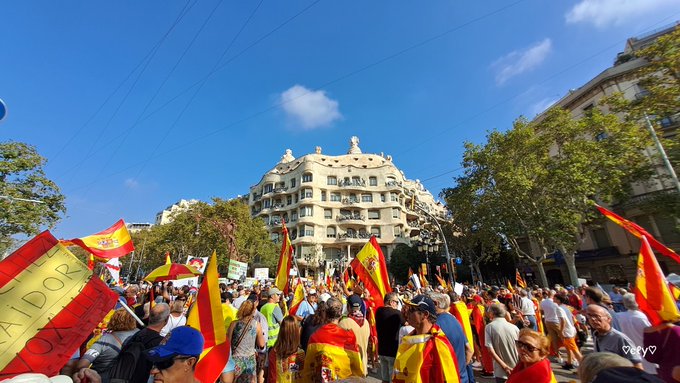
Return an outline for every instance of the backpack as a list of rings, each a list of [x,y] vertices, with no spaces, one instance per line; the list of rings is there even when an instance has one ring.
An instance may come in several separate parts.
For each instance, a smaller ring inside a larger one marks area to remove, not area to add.
[[[146,348],[144,343],[136,339],[132,339],[131,342],[127,342],[116,359],[115,359],[107,373],[109,379],[108,383],[131,383],[135,377],[135,373],[147,362],[143,353],[146,349]]]

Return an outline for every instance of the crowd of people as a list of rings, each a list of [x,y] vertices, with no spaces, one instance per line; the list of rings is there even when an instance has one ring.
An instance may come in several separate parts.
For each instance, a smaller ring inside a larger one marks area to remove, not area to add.
[[[557,382],[555,364],[561,364],[558,374],[585,382],[680,382],[680,354],[674,350],[680,342],[680,328],[672,323],[651,326],[647,317],[638,309],[634,295],[622,289],[616,290],[618,304],[614,304],[611,295],[597,287],[511,288],[482,285],[465,285],[460,295],[445,288],[398,286],[382,298],[384,305],[377,306],[375,298],[358,281],[351,289],[339,280],[334,286],[310,283],[304,285],[305,299],[295,304],[292,292],[287,297],[278,288],[265,284],[248,287],[236,283],[220,285],[223,318],[231,353],[218,381],[224,383],[365,381],[367,375],[379,376],[381,382],[473,382],[481,376],[500,382]],[[62,374],[71,376],[76,383],[195,383],[193,372],[203,349],[203,337],[199,331],[186,326],[186,316],[195,300],[195,290],[185,286],[177,289],[167,282],[153,286],[129,285],[119,289],[121,297],[131,309],[117,308],[107,320],[106,328],[87,342],[62,369]],[[584,356],[580,349],[591,340],[594,349]],[[129,311],[142,320],[140,324]]]

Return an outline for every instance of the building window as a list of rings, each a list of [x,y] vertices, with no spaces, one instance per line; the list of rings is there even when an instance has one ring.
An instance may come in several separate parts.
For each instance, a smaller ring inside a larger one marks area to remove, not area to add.
[[[287,205],[291,205],[292,203],[292,196],[287,196]]]
[[[334,176],[328,176],[327,179],[327,185],[337,185],[337,178]]]
[[[305,217],[314,215],[313,214],[313,208],[310,206],[305,206],[300,208],[300,217]]]
[[[390,193],[390,198],[391,202],[397,202],[399,201],[398,196],[396,193]]]
[[[332,209],[324,209],[324,218],[327,219],[332,219]]]
[[[339,193],[331,193],[330,197],[330,201],[335,202],[340,202],[341,200],[341,194]]]
[[[300,199],[306,199],[313,198],[313,193],[312,189],[303,189],[300,194]]]
[[[399,226],[394,226],[394,237],[397,238],[401,237],[402,235],[401,227]]]
[[[271,239],[274,243],[278,243],[279,241],[279,233],[272,233],[271,235]]]
[[[371,235],[376,236],[374,237],[380,238],[380,228],[378,227],[373,227],[369,230],[371,231]]]
[[[312,226],[305,226],[304,229],[304,236],[314,236],[314,231]]]
[[[302,182],[304,183],[308,182],[312,182],[312,180],[313,178],[311,173],[304,173],[302,177]]]
[[[393,208],[392,211],[392,217],[397,219],[400,218],[400,209],[396,208]]]
[[[372,194],[362,194],[362,202],[373,202]]]
[[[273,191],[273,184],[266,184],[264,187],[264,193],[268,193]]]
[[[327,230],[327,238],[335,238],[336,236],[336,231],[334,227],[327,227],[326,232]]]
[[[595,246],[599,249],[602,248],[610,247],[611,245],[607,236],[606,232],[607,231],[603,228],[592,229],[592,233]]]
[[[263,203],[264,208],[269,208],[271,205],[271,200],[269,199],[265,199]]]
[[[377,186],[377,177],[372,176],[370,177],[369,178],[369,185],[372,186]]]
[[[353,193],[352,192],[349,196],[349,202],[352,203],[358,203],[359,201],[357,195]]]
[[[382,203],[386,202],[386,196],[385,194],[381,194],[380,198]]]
[[[291,185],[291,189],[292,188],[296,187],[296,178],[292,178],[290,181]]]
[[[369,210],[368,213],[368,219],[380,219],[380,211],[378,210]]]
[[[298,217],[298,213],[295,211],[294,210],[291,214],[291,222],[293,222],[297,221]]]
[[[327,201],[327,193],[326,191],[322,191],[321,194],[321,201]]]

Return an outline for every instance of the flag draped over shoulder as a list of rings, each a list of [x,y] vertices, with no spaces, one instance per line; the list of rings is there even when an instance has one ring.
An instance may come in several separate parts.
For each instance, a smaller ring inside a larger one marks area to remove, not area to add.
[[[0,366],[0,380],[25,373],[40,373],[50,376],[58,375],[60,369],[71,357],[92,331],[114,306],[118,296],[98,278],[92,278],[92,272],[49,232],[45,231],[32,239],[0,263],[0,290],[2,294],[3,312],[0,318]]]
[[[308,344],[304,366],[304,382],[316,382],[321,381],[322,376],[328,381],[332,381],[347,378],[351,376],[363,377],[363,367],[361,358],[354,333],[350,330],[345,330],[335,324],[326,324],[317,330],[311,337]]]
[[[66,245],[75,245],[79,246],[95,256],[99,258],[106,259],[116,258],[127,255],[134,250],[134,245],[123,220],[120,220],[111,227],[101,232],[85,237],[73,239],[61,242]]]
[[[526,288],[526,283],[521,276],[519,270],[516,269],[516,285],[520,287],[521,288]]]
[[[393,382],[398,383],[457,383],[461,381],[458,372],[457,360],[454,350],[441,329],[435,325],[429,334],[424,334],[404,336],[398,350],[394,365],[394,374]],[[439,359],[429,367],[423,365],[428,356]]]
[[[288,293],[288,289],[289,273],[292,266],[292,258],[293,248],[289,237],[287,228],[284,220],[282,223],[282,244],[279,261],[278,262],[275,280],[275,284],[277,288],[287,295]]]
[[[384,306],[383,298],[385,294],[391,291],[389,283],[386,265],[384,257],[375,236],[372,236],[369,241],[356,256],[351,262],[350,265],[355,271],[357,275],[364,283],[365,287],[369,290],[371,297],[376,303],[378,307]]]
[[[227,341],[227,337],[221,303],[218,278],[216,253],[213,252],[205,272],[203,282],[198,291],[196,302],[187,319],[187,325],[200,331],[205,339],[204,350],[196,366],[195,375],[196,379],[201,382],[215,382],[219,377],[229,358],[230,346]]]
[[[596,204],[597,209],[605,216],[622,227],[637,238],[641,239],[643,236],[646,237],[649,244],[652,248],[660,253],[673,259],[680,264],[680,256],[676,252],[662,244],[643,228],[635,223],[628,220]]]
[[[474,339],[470,322],[470,311],[465,303],[461,301],[457,301],[452,304],[449,311],[457,319],[464,331],[465,335],[472,350],[474,351]]]
[[[636,300],[641,311],[645,313],[653,326],[664,322],[674,322],[680,320],[680,314],[670,291],[665,277],[645,236],[643,236],[638,261],[638,268],[635,289],[634,289]]]

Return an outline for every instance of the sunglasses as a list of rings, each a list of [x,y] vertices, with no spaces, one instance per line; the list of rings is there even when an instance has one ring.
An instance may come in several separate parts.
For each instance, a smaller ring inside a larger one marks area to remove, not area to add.
[[[159,370],[165,370],[169,368],[174,364],[176,360],[186,360],[191,358],[195,358],[192,356],[179,356],[181,357],[176,357],[162,361],[154,362],[153,366]]]
[[[515,341],[517,347],[525,350],[526,351],[531,353],[538,350],[538,348],[531,345],[527,343],[517,340]]]

